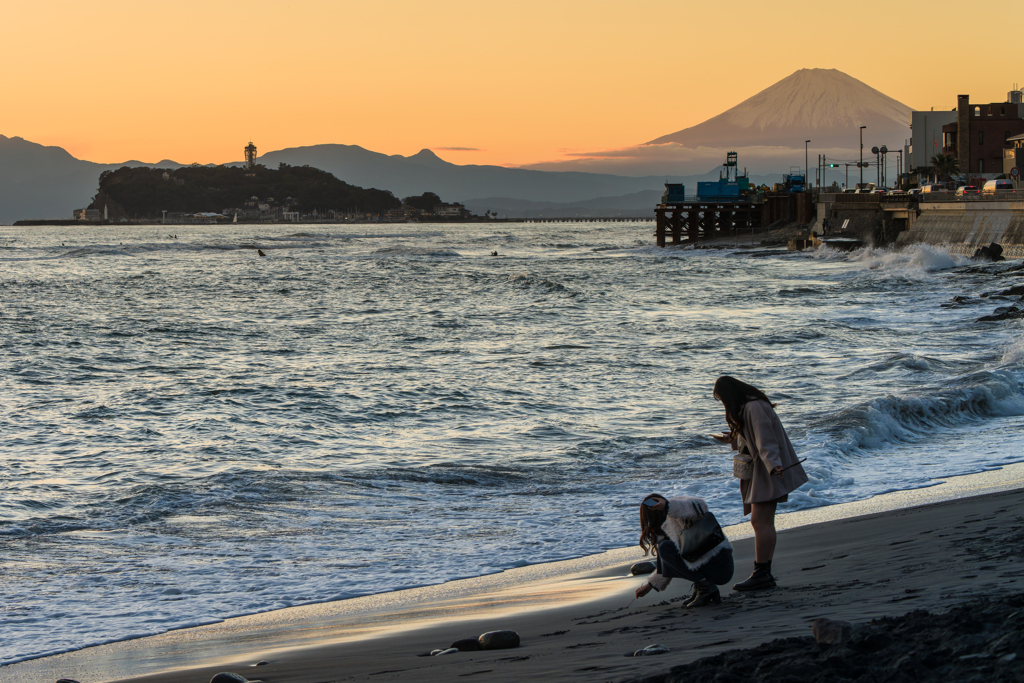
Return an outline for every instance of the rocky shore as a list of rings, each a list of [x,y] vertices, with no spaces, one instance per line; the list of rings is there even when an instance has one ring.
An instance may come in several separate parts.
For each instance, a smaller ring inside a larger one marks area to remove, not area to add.
[[[633,679],[632,683],[789,683],[901,683],[905,681],[928,683],[992,683],[1024,680],[1024,592],[1012,595],[968,601],[945,612],[914,611],[900,617],[881,617],[861,626],[843,622],[826,622],[828,628],[814,628],[814,637],[776,639],[754,648],[733,650],[670,669],[669,673]]]

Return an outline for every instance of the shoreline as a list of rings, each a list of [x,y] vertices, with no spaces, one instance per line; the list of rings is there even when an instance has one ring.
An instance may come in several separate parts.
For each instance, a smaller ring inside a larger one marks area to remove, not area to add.
[[[345,600],[313,604],[233,618],[219,622],[0,666],[0,682],[40,681],[68,677],[87,683],[145,678],[164,683],[208,679],[207,670],[232,670],[252,678],[313,683],[325,680],[320,664],[346,658],[346,669],[379,668],[364,674],[380,673],[377,655],[393,651],[412,656],[491,629],[514,628],[523,636],[524,647],[509,652],[461,653],[444,661],[522,654],[541,640],[557,643],[561,637],[539,638],[535,623],[549,624],[545,631],[572,633],[570,611],[622,611],[641,579],[628,576],[628,565],[642,557],[639,548],[630,547],[558,562],[537,564],[475,578]],[[982,501],[1024,489],[1024,462],[975,474],[946,478],[934,486],[884,494],[864,500],[779,515],[780,547],[777,567],[789,564],[796,544],[801,555],[817,550],[814,543],[807,550],[799,537],[820,535],[822,529],[883,517],[898,517],[958,501]],[[744,579],[751,555],[749,523],[725,528],[736,545],[737,572],[734,581]],[[687,617],[696,616],[671,604],[690,584],[676,580],[659,607]],[[270,660],[273,667],[294,670],[296,660],[309,661],[302,673],[270,678],[271,666],[248,669],[259,660]],[[652,593],[623,617],[643,618],[657,599]],[[409,660],[420,668],[436,670],[442,660],[426,659]],[[779,576],[782,587],[794,576],[788,569]],[[682,662],[652,658],[664,668]],[[379,653],[366,659],[354,651]],[[376,674],[372,680],[389,680]],[[825,540],[836,536],[825,531]]]

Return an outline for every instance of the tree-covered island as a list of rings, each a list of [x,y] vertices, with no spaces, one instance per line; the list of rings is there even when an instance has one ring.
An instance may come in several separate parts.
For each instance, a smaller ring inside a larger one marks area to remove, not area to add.
[[[305,217],[379,216],[402,206],[402,202],[389,191],[356,187],[340,180],[328,172],[307,166],[291,166],[282,163],[276,170],[260,165],[250,168],[222,166],[192,166],[173,169],[123,167],[100,174],[98,191],[89,207],[106,213],[110,220],[156,220],[168,216],[209,214],[247,221],[300,220]]]

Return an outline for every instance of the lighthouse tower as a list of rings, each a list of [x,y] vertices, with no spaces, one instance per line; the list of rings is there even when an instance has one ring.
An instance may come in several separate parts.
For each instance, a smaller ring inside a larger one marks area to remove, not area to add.
[[[245,167],[250,170],[254,168],[256,164],[257,150],[256,146],[250,141],[248,145],[245,148]]]

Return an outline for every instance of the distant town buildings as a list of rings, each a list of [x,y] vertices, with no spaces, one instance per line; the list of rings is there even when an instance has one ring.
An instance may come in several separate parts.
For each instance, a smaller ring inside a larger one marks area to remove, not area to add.
[[[407,220],[419,218],[457,218],[462,219],[467,218],[472,214],[462,203],[443,203],[435,205],[431,210],[426,210],[405,204],[398,208],[387,211],[387,218],[397,220]]]
[[[84,209],[75,209],[73,212],[73,220],[97,221],[101,220],[102,216],[100,209]]]

